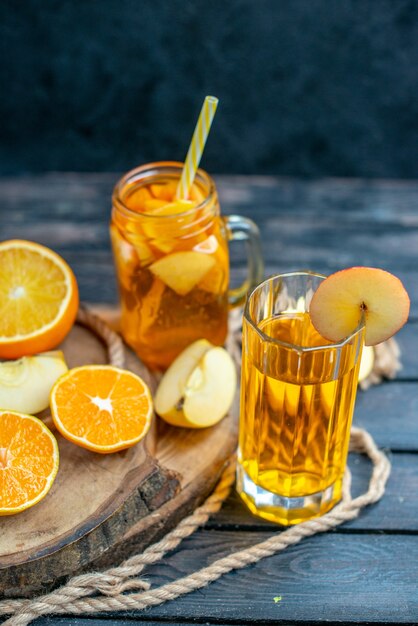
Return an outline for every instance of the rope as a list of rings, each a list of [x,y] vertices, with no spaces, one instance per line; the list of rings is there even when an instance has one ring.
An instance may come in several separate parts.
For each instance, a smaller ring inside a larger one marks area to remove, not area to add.
[[[139,610],[158,605],[206,586],[227,573],[255,563],[315,534],[328,531],[347,521],[355,519],[364,507],[377,501],[382,497],[390,471],[390,463],[386,456],[377,448],[371,436],[364,429],[352,428],[350,451],[365,453],[371,459],[373,467],[368,490],[353,500],[350,494],[351,477],[348,471],[345,476],[342,501],[330,512],[319,518],[310,520],[289,528],[260,543],[217,560],[209,566],[173,582],[151,590],[147,582],[138,578],[144,567],[160,560],[170,551],[176,548],[184,538],[190,536],[197,528],[205,523],[210,515],[217,512],[228,495],[234,482],[235,459],[231,459],[212,495],[189,516],[182,520],[178,526],[161,540],[147,548],[143,553],[129,558],[120,565],[103,572],[94,572],[74,577],[64,587],[33,600],[21,599],[0,601],[0,615],[12,615],[2,626],[25,626],[40,615],[63,614],[79,615],[115,611]],[[124,594],[124,590],[139,589],[143,591]],[[94,593],[102,596],[90,597]]]
[[[80,324],[92,330],[103,341],[107,348],[109,364],[122,369],[125,365],[125,354],[123,341],[119,335],[115,332],[99,317],[86,308],[80,307],[78,312],[76,321]]]
[[[140,577],[145,567],[159,561],[169,552],[178,547],[182,540],[194,533],[196,529],[205,524],[209,517],[218,511],[229,494],[234,481],[236,460],[233,456],[227,464],[213,493],[190,515],[182,520],[178,526],[142,553],[131,557],[120,564],[103,572],[93,572],[73,577],[67,584],[52,592],[34,599],[13,599],[0,601],[0,615],[10,616],[2,626],[25,626],[39,616],[57,614],[85,615],[115,611],[139,611],[149,607],[158,605],[204,587],[229,572],[246,567],[283,550],[307,537],[330,530],[347,521],[355,519],[364,507],[376,502],[382,497],[390,471],[390,462],[366,431],[352,427],[349,450],[369,455],[373,467],[367,491],[353,500],[350,493],[351,475],[348,467],[344,476],[342,501],[324,516],[304,522],[275,534],[266,540],[217,560],[207,567],[170,583],[151,590],[149,583]],[[113,365],[123,366],[124,350],[122,341],[100,318],[85,310],[80,310],[78,321],[98,333],[108,347],[110,360]],[[237,321],[233,318],[231,335],[237,333]],[[234,357],[238,358],[239,350],[235,341]],[[229,346],[233,346],[233,339],[229,337]],[[123,592],[137,590],[130,593]]]

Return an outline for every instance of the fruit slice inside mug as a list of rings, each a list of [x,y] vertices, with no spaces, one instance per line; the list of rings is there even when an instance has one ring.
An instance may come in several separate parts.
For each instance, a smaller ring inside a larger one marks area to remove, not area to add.
[[[149,268],[153,274],[179,295],[184,296],[192,290],[215,265],[215,259],[210,255],[192,251],[186,251],[184,252],[178,252],[164,257],[152,264]]]
[[[41,245],[32,242],[17,240],[0,242],[0,309],[2,313],[0,317],[0,358],[13,359],[50,350],[58,345],[72,328],[78,309],[78,290],[73,272],[64,260],[53,251]]]
[[[67,439],[80,446],[99,453],[116,452],[135,445],[145,436],[149,429],[153,413],[153,406],[150,390],[141,378],[129,371],[106,365],[87,365],[72,369],[58,380],[51,391],[50,404],[53,421],[59,432]]]
[[[10,411],[0,411],[0,515],[10,515],[19,513],[39,502],[47,494],[51,487],[58,471],[59,459],[58,445],[54,436],[42,421],[32,416]]]
[[[365,267],[352,267],[332,274],[321,283],[314,294],[311,302],[309,311],[312,322],[316,329],[324,338],[334,342],[339,342],[352,333],[359,324],[363,316],[365,321],[365,345],[371,346],[385,341],[397,332],[406,322],[409,314],[410,302],[408,295],[402,283],[396,276],[382,269]]]

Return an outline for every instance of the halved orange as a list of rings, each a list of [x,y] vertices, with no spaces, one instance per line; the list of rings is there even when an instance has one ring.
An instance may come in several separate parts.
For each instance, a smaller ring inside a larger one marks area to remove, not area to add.
[[[150,390],[143,380],[132,372],[107,365],[88,365],[74,368],[60,378],[51,389],[50,406],[53,420],[59,432],[67,439],[80,446],[99,453],[116,452],[134,445],[144,437],[150,426],[153,413],[153,405]]]
[[[50,350],[58,345],[70,330],[74,322],[78,308],[78,292],[76,280],[72,271],[65,261],[56,253],[44,246],[33,242],[18,240],[0,242],[0,358],[16,358]]]
[[[49,491],[57,474],[59,462],[59,454],[57,442],[54,436],[41,420],[30,415],[9,411],[0,411],[0,515],[10,515],[18,513],[32,506],[41,500]]]

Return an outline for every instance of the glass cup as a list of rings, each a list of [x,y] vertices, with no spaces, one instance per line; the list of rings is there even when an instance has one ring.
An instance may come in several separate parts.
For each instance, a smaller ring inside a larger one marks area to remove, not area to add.
[[[364,335],[363,319],[352,334],[339,343],[331,343],[320,336],[311,323],[308,311],[312,295],[325,277],[311,272],[298,272],[274,276],[266,280],[256,287],[247,300],[243,321],[241,405],[237,475],[237,490],[251,511],[264,518],[286,526],[322,515],[334,506],[341,498],[343,476],[346,464]]]
[[[198,169],[187,203],[173,199],[183,164],[175,162],[159,162],[141,166],[125,174],[114,188],[110,231],[118,281],[122,311],[121,328],[124,338],[149,368],[163,371],[185,347],[197,339],[205,338],[216,345],[223,345],[227,332],[228,307],[243,303],[249,289],[263,279],[263,268],[259,233],[256,226],[251,220],[238,216],[221,217],[217,191],[212,178],[202,170]],[[229,265],[228,240],[244,240],[248,245],[248,277],[240,287],[229,291]]]

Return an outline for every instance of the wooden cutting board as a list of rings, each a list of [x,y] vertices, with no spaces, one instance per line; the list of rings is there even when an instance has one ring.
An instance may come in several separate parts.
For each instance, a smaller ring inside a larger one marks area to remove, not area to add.
[[[5,597],[30,596],[58,585],[73,574],[116,564],[158,539],[203,501],[213,488],[227,460],[235,450],[237,437],[238,391],[232,410],[218,425],[208,429],[194,430],[171,427],[156,418],[150,432],[144,441],[128,450],[109,455],[92,453],[68,442],[56,432],[60,451],[60,468],[52,489],[42,502],[19,515],[0,518],[0,594]],[[62,346],[69,367],[91,363],[107,363],[107,354],[105,347],[93,332],[76,324]],[[127,368],[139,374],[155,389],[156,382],[136,356],[125,347]],[[43,416],[50,426],[50,419],[46,412]]]

